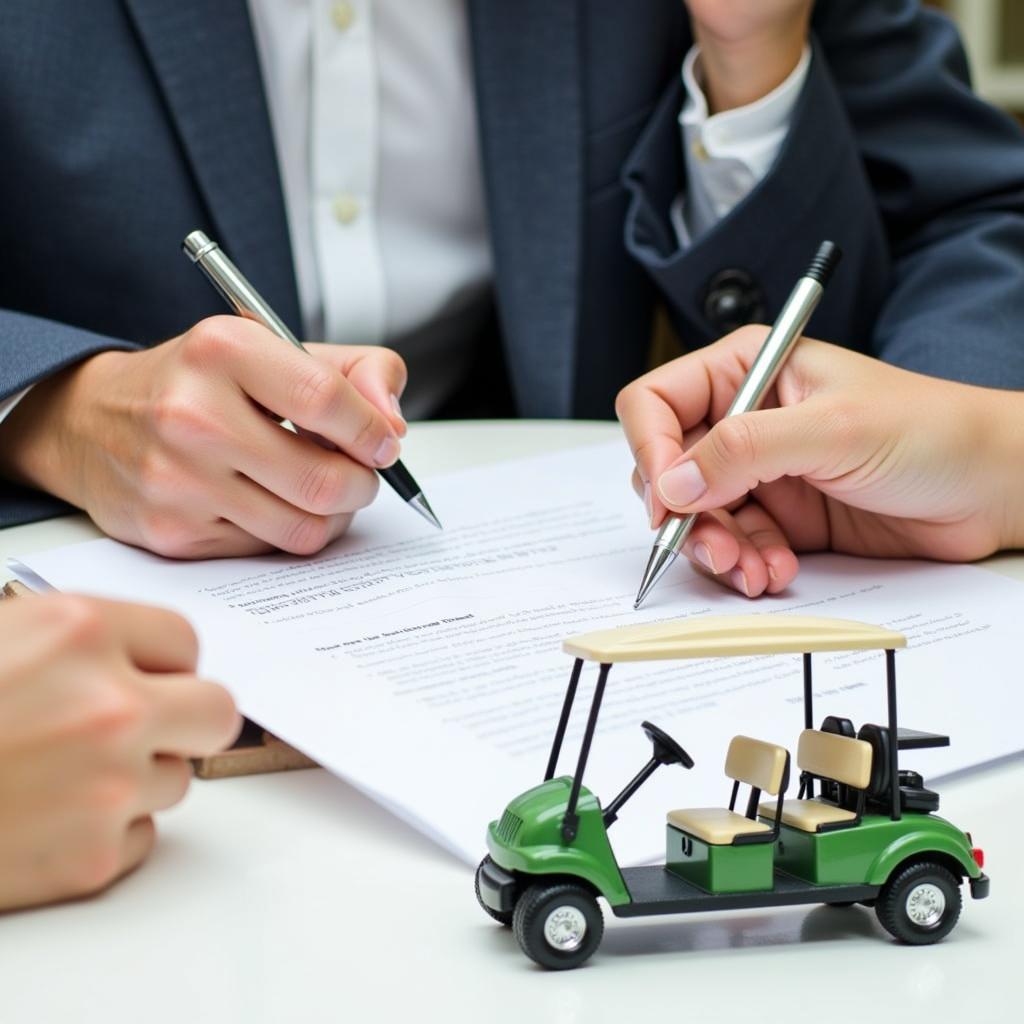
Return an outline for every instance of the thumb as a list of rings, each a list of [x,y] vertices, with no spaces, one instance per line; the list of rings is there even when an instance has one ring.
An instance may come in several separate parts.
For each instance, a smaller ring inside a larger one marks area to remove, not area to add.
[[[674,512],[694,512],[721,508],[742,497],[759,485],[787,476],[802,476],[815,474],[836,454],[837,440],[827,430],[827,418],[820,415],[810,401],[793,406],[741,414],[723,419],[657,478],[658,497]]]

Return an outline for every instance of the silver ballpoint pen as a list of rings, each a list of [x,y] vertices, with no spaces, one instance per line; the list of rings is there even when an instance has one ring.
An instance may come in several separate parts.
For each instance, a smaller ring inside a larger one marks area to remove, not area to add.
[[[183,250],[192,262],[197,264],[214,287],[238,315],[256,321],[304,352],[308,351],[213,240],[199,230],[190,233],[182,244]],[[399,460],[388,468],[376,470],[379,474],[398,494],[402,499],[436,528],[443,529],[441,524],[415,480]],[[294,431],[294,427],[286,421],[282,425]]]
[[[831,241],[823,241],[804,275],[799,279],[768,334],[745,379],[725,415],[736,415],[755,410],[760,404],[805,328],[823,293],[824,288],[841,257],[841,249]],[[661,526],[646,567],[633,609],[638,609],[653,588],[676,559],[697,518],[697,513],[682,517],[671,514]]]

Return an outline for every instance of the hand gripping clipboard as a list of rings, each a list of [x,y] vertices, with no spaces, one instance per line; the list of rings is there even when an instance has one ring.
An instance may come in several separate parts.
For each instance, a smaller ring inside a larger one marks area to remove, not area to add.
[[[193,759],[192,763],[195,776],[204,779],[215,779],[318,767],[316,762],[288,745],[246,718],[241,733],[232,747],[215,755]],[[11,581],[2,586],[3,599],[11,599],[30,592],[24,585],[16,581]]]

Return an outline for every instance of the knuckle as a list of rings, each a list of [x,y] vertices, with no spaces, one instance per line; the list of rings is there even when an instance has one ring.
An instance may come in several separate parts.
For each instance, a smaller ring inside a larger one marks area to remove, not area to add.
[[[758,449],[756,430],[750,420],[739,415],[738,417],[729,417],[719,422],[708,436],[711,439],[714,453],[723,464],[740,463],[745,464],[753,461]]]
[[[99,604],[87,598],[76,595],[56,595],[47,599],[47,610],[59,634],[59,643],[66,648],[78,648],[95,645],[104,641],[109,635],[109,624]]]
[[[122,741],[130,740],[144,730],[149,718],[149,710],[143,697],[128,686],[113,680],[108,679],[92,686],[88,695],[88,705],[83,714],[81,729],[101,747],[115,747]]]
[[[238,343],[238,324],[235,318],[227,316],[215,316],[203,320],[198,323],[182,337],[181,353],[183,362],[192,368],[203,369],[214,363],[221,361],[236,350]]]
[[[313,514],[301,514],[294,517],[287,525],[281,545],[282,549],[295,555],[309,555],[317,553],[327,544],[330,538],[330,527],[328,519]]]
[[[124,820],[138,807],[141,791],[140,780],[128,772],[111,772],[93,782],[89,789],[85,802],[95,821],[100,824],[105,822],[118,823]]]
[[[304,507],[313,513],[326,514],[336,511],[346,489],[346,483],[340,466],[334,460],[318,459],[303,470],[299,484],[299,493]]]
[[[151,410],[151,418],[154,432],[160,439],[174,446],[189,448],[209,437],[217,434],[217,422],[198,401],[179,391],[175,391],[159,397],[154,401]]]
[[[367,409],[355,432],[352,443],[357,448],[364,448],[375,451],[384,436],[385,431],[375,412],[371,409]]]
[[[190,558],[198,540],[190,525],[182,519],[179,513],[158,508],[145,511],[139,517],[137,525],[144,546],[153,553],[169,558]]]
[[[308,364],[293,385],[293,399],[295,407],[309,413],[316,421],[328,418],[336,411],[341,397],[341,387],[338,375],[314,361],[307,361]]]

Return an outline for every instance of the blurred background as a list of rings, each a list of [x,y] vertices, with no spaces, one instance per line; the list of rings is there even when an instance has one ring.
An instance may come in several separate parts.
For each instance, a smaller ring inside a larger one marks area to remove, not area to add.
[[[983,96],[1015,114],[1019,119],[1024,120],[1024,0],[932,0],[929,5],[943,10],[956,21],[963,36],[970,59],[975,89]]]

